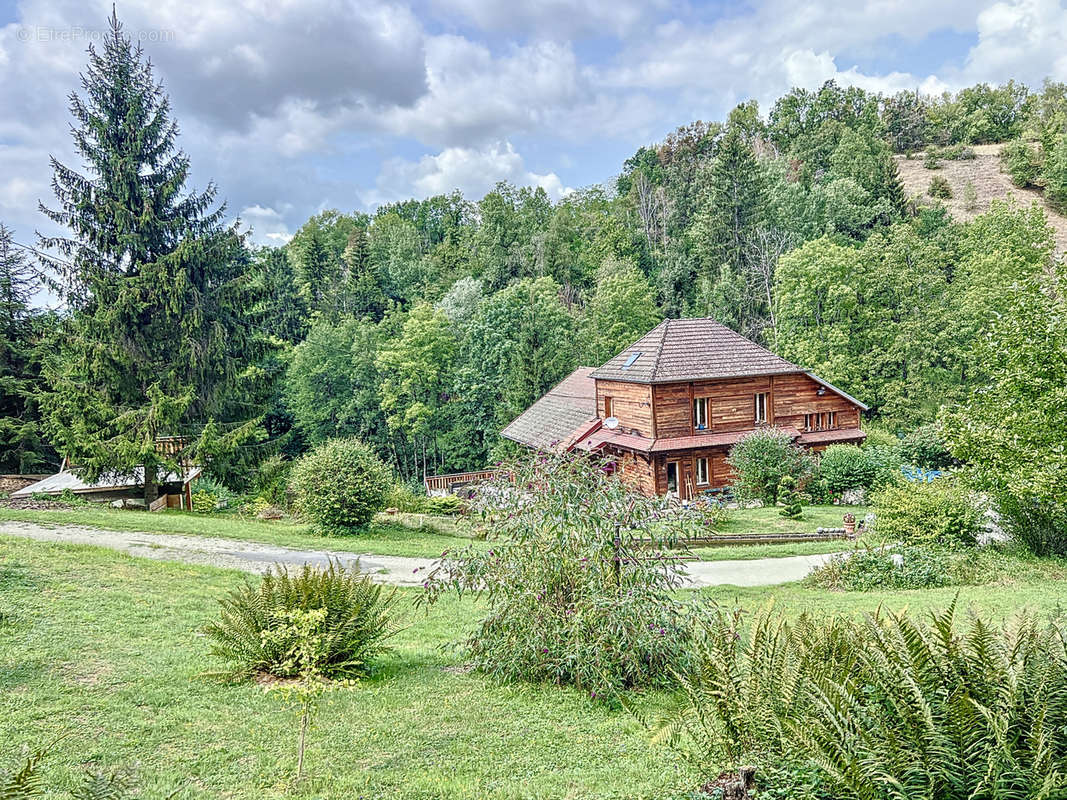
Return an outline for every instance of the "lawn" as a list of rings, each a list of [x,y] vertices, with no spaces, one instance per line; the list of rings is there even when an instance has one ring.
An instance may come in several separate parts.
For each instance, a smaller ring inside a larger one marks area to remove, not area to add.
[[[24,521],[44,524],[79,525],[109,530],[206,536],[265,543],[300,549],[326,549],[366,554],[423,557],[439,557],[444,550],[471,544],[482,546],[481,541],[470,538],[470,528],[461,520],[425,515],[403,514],[392,517],[380,515],[364,533],[351,537],[315,535],[309,525],[288,520],[266,521],[230,514],[201,514],[173,511],[159,513],[94,506],[77,506],[70,510],[44,511],[17,510],[0,508],[0,521]]]
[[[841,528],[843,523],[843,515],[848,512],[852,513],[861,521],[868,511],[866,506],[846,506],[822,505],[822,506],[803,506],[801,519],[791,519],[781,516],[781,507],[764,507],[731,510],[726,521],[716,529],[716,533],[725,534],[758,533],[814,533],[818,527],[831,528]]]
[[[471,538],[471,527],[461,518],[407,514],[390,517],[381,514],[366,532],[352,537],[325,537],[314,534],[308,525],[293,521],[266,521],[229,514],[206,515],[172,511],[158,513],[93,506],[79,506],[67,511],[31,511],[0,508],[0,520],[26,521],[39,523],[80,525],[110,530],[183,534],[253,541],[302,549],[327,549],[376,555],[437,557],[446,549],[472,544],[477,547],[487,546],[484,542]],[[719,533],[813,533],[817,527],[840,527],[842,514],[850,510],[860,519],[868,510],[864,507],[814,506],[804,508],[804,517],[799,520],[784,519],[775,508],[733,509]],[[848,541],[811,542],[776,545],[738,545],[696,549],[697,556],[710,560],[764,558],[840,551],[853,546]]]
[[[231,571],[133,558],[98,548],[38,543],[0,535],[0,742],[36,746],[66,733],[47,762],[46,775],[71,786],[84,765],[107,768],[136,763],[149,800],[185,783],[184,798],[378,797],[433,798],[685,798],[697,778],[671,752],[650,743],[647,733],[628,712],[604,708],[577,691],[549,686],[503,686],[462,669],[462,654],[446,645],[461,639],[477,620],[479,604],[448,598],[426,614],[411,607],[414,590],[401,592],[407,625],[378,674],[355,688],[329,694],[309,741],[309,780],[295,791],[288,783],[294,760],[294,715],[253,684],[221,685],[197,677],[214,666],[199,630],[216,613],[216,599],[244,578]],[[700,591],[709,600],[750,609],[771,601],[787,613],[850,613],[907,607],[914,611],[945,606],[958,596],[960,603],[1002,617],[1024,606],[1049,611],[1057,609],[1067,572],[1062,562],[1033,562],[994,585],[908,592],[830,593],[795,584],[759,589],[720,587]],[[637,698],[638,706],[651,712],[669,699],[660,692]]]
[[[309,780],[296,792],[287,784],[295,761],[295,716],[254,684],[218,685],[197,676],[214,665],[199,630],[216,612],[216,599],[244,578],[231,571],[136,559],[97,548],[42,544],[0,536],[0,610],[13,621],[0,627],[0,740],[7,760],[10,745],[40,745],[66,733],[47,762],[47,775],[69,782],[80,773],[82,763],[109,768],[138,763],[148,799],[188,782],[183,798],[378,797],[435,798],[681,798],[694,779],[670,752],[651,746],[643,729],[629,713],[600,706],[577,691],[555,687],[494,685],[478,674],[463,674],[460,655],[442,646],[462,638],[476,620],[477,605],[447,600],[427,614],[410,609],[414,591],[403,593],[408,623],[378,675],[354,689],[329,694],[311,736],[308,755]]]

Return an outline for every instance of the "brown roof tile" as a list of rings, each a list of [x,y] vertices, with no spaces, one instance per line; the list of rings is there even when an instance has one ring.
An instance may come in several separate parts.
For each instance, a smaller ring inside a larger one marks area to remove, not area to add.
[[[646,383],[656,383],[802,372],[802,368],[785,360],[712,319],[693,318],[666,320],[592,373],[593,378]]]
[[[580,427],[596,419],[596,406],[595,383],[590,377],[594,367],[579,367],[553,388],[501,431],[501,436],[539,450],[548,450],[569,443]]]

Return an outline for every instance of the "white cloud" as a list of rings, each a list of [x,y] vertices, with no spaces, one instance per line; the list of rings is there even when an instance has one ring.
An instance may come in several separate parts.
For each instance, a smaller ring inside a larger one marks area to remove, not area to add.
[[[567,0],[512,0],[508,3],[497,0],[434,0],[433,6],[445,15],[459,14],[485,31],[524,35],[546,36],[561,39],[582,35],[602,36],[606,34],[622,36],[645,24],[652,13],[667,8],[669,4],[663,0],[648,2],[641,0],[587,0],[578,4]]]
[[[281,213],[273,208],[254,205],[242,209],[239,215],[240,219],[251,227],[252,233],[252,241],[257,244],[278,245],[284,244],[292,238],[292,234]]]
[[[459,190],[478,197],[500,180],[543,187],[554,197],[619,170],[618,152],[657,140],[674,127],[697,118],[717,118],[732,104],[755,97],[763,109],[793,85],[815,88],[827,79],[884,92],[917,87],[929,92],[1015,77],[1035,87],[1046,74],[1067,81],[1067,12],[1057,0],[893,0],[761,0],[709,9],[680,0],[594,0],[576,5],[557,0],[423,0],[413,7],[402,0],[122,0],[118,9],[130,34],[143,39],[172,102],[198,186],[213,177],[261,242],[280,242],[314,212]],[[111,0],[19,0],[12,23],[0,18],[0,205],[0,216],[25,240],[49,224],[36,212],[37,199],[50,203],[48,154],[74,166],[66,98],[86,64],[85,47],[105,27]],[[944,64],[892,62],[898,41],[921,46],[928,35],[949,29],[974,34],[970,54],[949,53]],[[858,68],[853,54],[875,50],[887,69]],[[535,172],[511,143],[538,158]]]
[[[408,161],[394,158],[386,161],[378,178],[376,189],[364,198],[369,206],[414,196],[419,198],[448,193],[457,188],[470,198],[479,198],[503,180],[522,186],[540,186],[554,201],[574,190],[565,186],[555,173],[540,174],[527,170],[522,157],[508,141],[494,143],[482,149],[458,147],[448,148],[435,155],[427,155],[416,161]]]
[[[977,17],[978,44],[969,53],[964,74],[974,80],[1001,81],[1011,76],[1036,87],[1045,76],[1058,80],[1067,80],[1067,10],[1057,0],[1017,0],[1013,2],[997,2],[980,12]]]

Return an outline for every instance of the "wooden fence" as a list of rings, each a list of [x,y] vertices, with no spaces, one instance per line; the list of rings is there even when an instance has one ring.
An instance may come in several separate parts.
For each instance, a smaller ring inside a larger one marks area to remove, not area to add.
[[[423,480],[427,495],[436,496],[451,494],[457,488],[484,482],[490,480],[497,474],[497,470],[484,470],[480,471],[428,476]]]

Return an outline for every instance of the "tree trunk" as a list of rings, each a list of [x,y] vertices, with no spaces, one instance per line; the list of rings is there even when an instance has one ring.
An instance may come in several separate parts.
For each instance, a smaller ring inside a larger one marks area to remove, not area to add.
[[[158,498],[159,490],[157,471],[157,465],[153,462],[145,464],[144,471],[144,498],[146,510],[150,509],[151,504]]]

